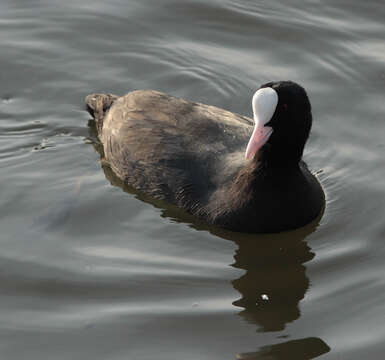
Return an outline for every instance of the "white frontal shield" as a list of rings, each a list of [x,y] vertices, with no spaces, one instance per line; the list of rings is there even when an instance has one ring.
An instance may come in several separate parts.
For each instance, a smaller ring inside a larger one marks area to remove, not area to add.
[[[278,93],[273,89],[269,87],[257,90],[253,96],[252,103],[255,125],[254,130],[247,146],[245,157],[247,160],[253,157],[256,153],[267,141],[271,135],[273,130],[270,126],[263,126],[269,122],[274,114],[276,107],[278,103]]]

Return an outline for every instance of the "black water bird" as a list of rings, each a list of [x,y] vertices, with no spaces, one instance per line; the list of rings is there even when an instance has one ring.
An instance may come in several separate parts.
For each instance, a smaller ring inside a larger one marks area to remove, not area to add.
[[[290,81],[264,83],[255,93],[252,102],[254,120],[216,107],[187,101],[152,90],[133,91],[121,97],[109,94],[92,94],[86,97],[87,109],[95,119],[98,136],[103,146],[104,161],[123,182],[153,197],[176,205],[207,222],[236,231],[261,233],[278,232],[303,226],[318,216],[324,206],[324,193],[318,181],[302,160],[302,155],[312,124],[311,106],[306,93],[302,87]]]

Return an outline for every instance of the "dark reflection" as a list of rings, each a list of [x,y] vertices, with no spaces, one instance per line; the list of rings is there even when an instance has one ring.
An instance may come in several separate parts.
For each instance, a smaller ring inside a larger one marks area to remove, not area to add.
[[[306,226],[297,230],[274,234],[246,234],[233,232],[209,225],[177,207],[146,195],[123,183],[113,172],[108,165],[101,161],[105,175],[112,185],[121,187],[124,191],[134,195],[139,199],[153,205],[162,210],[161,215],[174,221],[186,223],[198,230],[203,230],[225,239],[230,240],[238,245],[232,266],[246,271],[240,278],[232,281],[233,286],[242,296],[232,304],[243,309],[238,314],[248,322],[257,326],[257,331],[266,332],[284,330],[286,325],[300,317],[299,303],[304,297],[309,285],[309,280],[306,275],[304,264],[315,256],[304,239],[316,229],[323,214]],[[241,359],[286,359],[291,358],[301,360],[314,358],[330,350],[328,346],[321,340],[317,338],[307,338],[261,348],[258,352],[239,355]],[[103,150],[96,138],[96,132],[92,121],[90,121],[90,134],[94,142],[94,146],[103,160]]]
[[[283,331],[286,325],[300,317],[299,303],[304,297],[310,283],[305,272],[306,268],[303,264],[314,258],[315,255],[305,241],[306,237],[315,231],[323,214],[321,213],[313,222],[300,229],[274,234],[248,234],[236,233],[216,228],[207,229],[213,234],[232,241],[238,245],[232,266],[245,270],[244,276],[232,281],[233,286],[241,295],[240,299],[236,300],[233,304],[243,309],[239,314],[249,323],[257,325],[257,332]]]
[[[300,315],[299,302],[304,296],[309,286],[309,280],[306,276],[304,263],[312,259],[314,255],[304,240],[306,236],[315,230],[318,222],[313,223],[308,226],[296,231],[277,234],[258,236],[258,240],[254,237],[239,237],[233,240],[240,246],[234,257],[235,261],[233,266],[247,271],[242,277],[233,281],[233,286],[241,294],[241,298],[232,304],[245,309],[239,313],[247,321],[258,325],[260,331],[279,331],[284,329],[286,324],[298,319]]]
[[[319,338],[304,338],[306,339],[295,340],[277,344],[262,347],[259,351],[250,353],[237,354],[237,359],[242,360],[285,360],[289,359],[302,360],[310,360],[322,355],[330,351],[329,346]]]

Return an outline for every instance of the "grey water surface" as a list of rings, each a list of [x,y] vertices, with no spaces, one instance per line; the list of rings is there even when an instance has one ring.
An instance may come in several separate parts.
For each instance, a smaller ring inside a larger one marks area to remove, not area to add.
[[[0,359],[77,360],[266,359],[381,359],[385,350],[385,10],[383,1],[352,1],[150,0],[0,0]],[[198,222],[166,204],[157,203],[123,186],[101,165],[92,123],[84,109],[84,97],[91,92],[125,93],[131,90],[150,88],[251,116],[250,96],[262,82],[291,79],[306,87],[313,106],[314,126],[304,157],[312,170],[317,173],[328,198],[323,218],[298,231],[262,236],[226,232]]]

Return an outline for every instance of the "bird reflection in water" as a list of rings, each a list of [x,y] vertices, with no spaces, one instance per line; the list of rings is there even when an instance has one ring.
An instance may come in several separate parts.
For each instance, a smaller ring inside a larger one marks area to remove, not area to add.
[[[306,269],[304,264],[314,258],[315,254],[313,253],[305,240],[317,227],[322,214],[310,224],[300,229],[283,233],[258,235],[228,233],[220,230],[213,232],[219,236],[231,240],[238,245],[232,266],[245,270],[244,275],[232,281],[233,286],[241,295],[240,299],[234,301],[233,305],[242,308],[239,315],[249,323],[257,325],[257,332],[275,332],[284,330],[287,324],[296,320],[300,317],[299,303],[304,297],[309,286],[309,280],[306,274]],[[237,359],[261,360],[286,359],[306,360],[315,358],[330,351],[329,346],[319,338],[310,337],[262,347],[258,352],[238,354]]]
[[[234,240],[239,247],[234,257],[235,261],[232,266],[245,270],[245,274],[232,282],[235,289],[241,294],[241,298],[232,304],[243,308],[240,314],[247,322],[257,324],[261,332],[284,330],[286,324],[300,318],[299,301],[303,299],[309,285],[309,280],[306,275],[304,263],[311,260],[314,256],[304,239],[310,229],[306,228],[281,234],[254,236],[242,236]]]
[[[322,214],[310,224],[300,229],[283,233],[258,235],[237,233],[210,226],[186,213],[176,207],[154,199],[124,184],[103,161],[103,147],[98,143],[95,131],[93,121],[90,121],[90,135],[94,146],[101,156],[101,162],[105,175],[112,185],[121,187],[125,191],[134,195],[139,199],[162,209],[162,216],[174,219],[175,221],[188,223],[193,227],[199,230],[206,230],[217,236],[232,241],[238,245],[232,266],[245,270],[244,275],[232,281],[232,285],[241,295],[240,299],[234,301],[233,305],[242,308],[239,315],[249,323],[257,325],[257,332],[274,332],[284,330],[287,324],[296,320],[300,317],[299,303],[304,297],[309,285],[309,280],[306,275],[304,263],[310,261],[315,255],[307,244],[305,238],[313,232],[317,227]],[[311,337],[262,347],[257,352],[249,353],[241,353],[237,355],[237,359],[260,360],[278,360],[291,359],[302,360],[313,359],[330,351],[328,345],[318,338]]]

